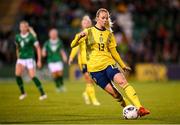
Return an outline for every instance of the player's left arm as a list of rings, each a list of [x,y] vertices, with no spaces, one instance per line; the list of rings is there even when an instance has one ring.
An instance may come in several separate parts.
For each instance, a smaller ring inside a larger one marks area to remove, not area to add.
[[[41,49],[38,41],[37,40],[34,44],[35,48],[36,48],[37,58],[37,64],[38,68],[41,68],[42,65],[41,60]]]
[[[59,38],[60,43],[60,47],[59,51],[61,55],[64,62],[67,63],[67,55],[64,49],[64,45],[61,39]]]
[[[16,47],[16,57],[18,60],[19,56],[19,49],[20,48]]]
[[[61,52],[62,57],[64,62],[67,63],[67,56],[64,50],[65,49],[61,49],[60,54]]]
[[[132,69],[124,64],[126,63],[124,63],[116,49],[116,45],[117,47],[116,42],[114,35],[112,34],[109,45],[109,49],[111,54],[114,59],[121,67],[124,71],[129,71]]]

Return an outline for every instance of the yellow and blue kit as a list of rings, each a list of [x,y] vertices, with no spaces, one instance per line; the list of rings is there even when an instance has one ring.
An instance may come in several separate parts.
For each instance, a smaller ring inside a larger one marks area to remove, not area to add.
[[[103,88],[109,83],[109,81],[113,80],[114,75],[119,72],[118,68],[115,66],[117,61],[121,67],[124,68],[125,66],[124,62],[122,60],[116,50],[116,46],[117,46],[113,33],[108,30],[104,29],[104,30],[99,29],[95,26],[90,28],[84,30],[84,31],[87,35],[79,40],[78,36],[72,41],[71,46],[72,47],[74,47],[81,44],[82,43],[85,45],[86,49],[86,54],[87,68],[95,82]],[[97,75],[99,74],[103,73],[102,72],[106,74],[107,75]]]

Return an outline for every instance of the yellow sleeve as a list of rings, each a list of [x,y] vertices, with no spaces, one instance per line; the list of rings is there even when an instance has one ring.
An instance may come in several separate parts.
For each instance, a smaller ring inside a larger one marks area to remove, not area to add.
[[[85,40],[87,37],[85,36],[81,38],[79,38],[79,34],[76,34],[75,38],[74,39],[71,44],[71,48],[75,47]],[[83,32],[86,32],[84,33],[88,34],[88,32],[86,28]]]
[[[121,67],[122,68],[126,67],[126,66],[120,56],[115,47],[114,48],[110,48],[111,55],[112,55],[115,60]]]
[[[115,48],[117,45],[115,38],[113,34],[114,33],[110,33],[110,35],[108,39],[109,39],[109,48]]]
[[[78,52],[79,50],[79,46],[75,46],[77,47],[72,48],[70,55],[70,58],[73,59],[74,59],[74,58]]]
[[[78,41],[80,40],[78,35],[77,33],[71,44],[71,48],[72,48],[78,45],[79,44]]]
[[[116,49],[116,45],[117,46],[115,38],[113,34],[111,34],[111,37],[109,43],[110,41],[109,45],[109,49],[111,53],[111,54],[115,60],[121,67],[122,68],[126,67],[126,66],[120,56]]]

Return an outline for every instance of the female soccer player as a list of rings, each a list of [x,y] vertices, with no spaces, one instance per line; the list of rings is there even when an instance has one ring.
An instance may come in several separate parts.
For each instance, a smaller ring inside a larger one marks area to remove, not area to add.
[[[37,77],[35,75],[36,70],[35,69],[36,67],[34,59],[35,57],[34,51],[34,47],[35,47],[37,54],[37,65],[39,69],[41,66],[41,50],[39,44],[37,40],[36,35],[32,28],[31,29],[27,21],[21,21],[20,24],[20,34],[17,34],[15,40],[16,45],[16,49],[17,59],[15,72],[16,78],[17,83],[21,92],[19,99],[22,100],[28,95],[25,92],[22,78],[22,74],[25,68],[29,69],[28,70],[29,77],[31,78],[39,90],[41,95],[39,98],[39,100],[43,100],[47,98],[47,96],[44,91],[42,87],[41,83]]]
[[[66,91],[65,86],[64,88],[63,77],[63,64],[62,59],[65,62],[67,62],[67,57],[65,51],[64,51],[62,42],[58,37],[58,33],[57,29],[54,28],[49,31],[49,40],[46,42],[45,43],[43,48],[42,55],[43,57],[47,56],[47,60],[49,69],[56,84],[57,92],[64,91]]]
[[[88,72],[87,72],[86,55],[86,50],[85,41],[81,42],[81,44],[78,44],[80,45],[72,49],[69,60],[69,65],[71,64],[76,54],[78,53],[78,62],[80,69],[82,72],[87,84],[86,83],[86,88],[84,92],[83,91],[83,96],[86,104],[90,104],[92,102],[93,105],[97,106],[101,105],[100,104],[96,97],[95,92],[95,91],[92,79],[90,77]],[[90,18],[88,17],[90,16],[84,16],[81,22],[82,29],[88,28],[92,26],[92,23]],[[77,34],[75,38],[75,39],[77,38],[79,34]],[[79,50],[79,54],[78,52]]]
[[[96,83],[107,92],[120,102],[123,100],[126,102],[123,98],[119,93],[112,82],[111,81],[115,82],[116,83],[122,88],[129,99],[138,109],[138,112],[139,116],[143,116],[149,114],[150,112],[142,106],[134,89],[127,81],[124,76],[118,69],[116,65],[116,62],[121,66],[124,71],[128,71],[131,70],[130,68],[125,65],[118,53],[116,49],[116,42],[113,34],[111,30],[111,22],[109,13],[106,9],[102,8],[97,11],[96,16],[96,25],[93,27],[86,29],[80,33],[76,39],[71,43],[71,47],[74,47],[81,43],[82,39],[86,40],[87,62],[88,71],[89,71],[91,76]]]

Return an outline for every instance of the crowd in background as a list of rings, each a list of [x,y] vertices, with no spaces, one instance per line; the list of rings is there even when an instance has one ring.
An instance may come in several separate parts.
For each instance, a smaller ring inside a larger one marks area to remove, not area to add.
[[[15,53],[14,36],[18,31],[18,24],[20,20],[27,20],[37,33],[41,45],[47,40],[48,36],[48,32],[50,28],[54,27],[58,28],[60,38],[62,39],[68,53],[70,49],[70,45],[71,41],[76,33],[80,31],[80,22],[83,15],[87,14],[94,20],[95,16],[95,12],[101,7],[107,8],[111,13],[112,20],[114,24],[113,29],[118,44],[117,48],[121,55],[127,62],[127,63],[133,67],[137,62],[157,62],[169,64],[170,63],[180,63],[180,1],[178,0],[110,0],[43,0],[23,0],[19,8],[19,12],[16,20],[17,20],[13,30],[6,33],[0,32],[0,64],[6,63],[11,64],[15,62]]]

